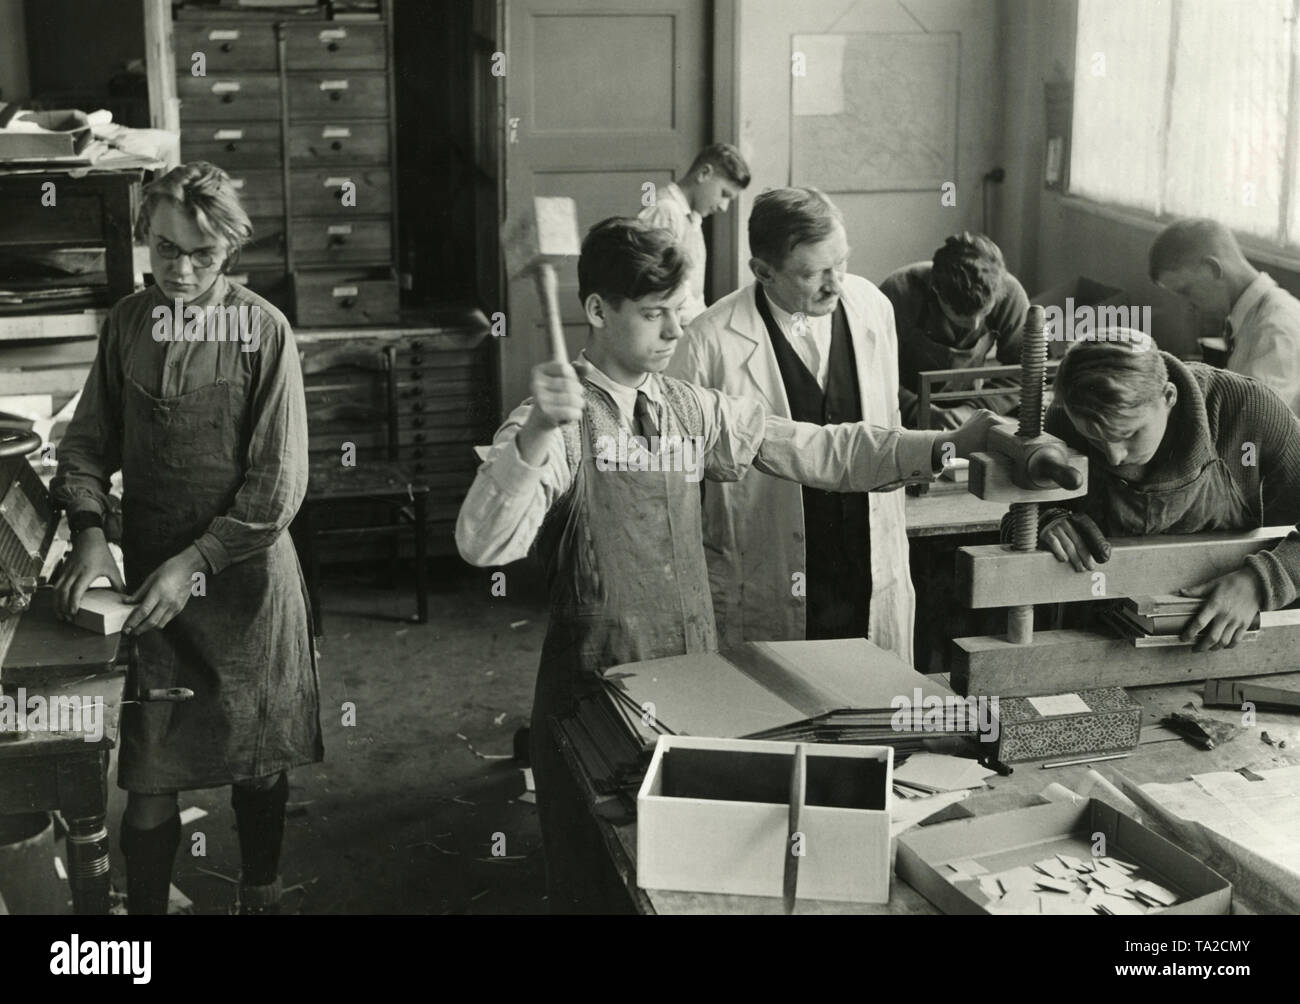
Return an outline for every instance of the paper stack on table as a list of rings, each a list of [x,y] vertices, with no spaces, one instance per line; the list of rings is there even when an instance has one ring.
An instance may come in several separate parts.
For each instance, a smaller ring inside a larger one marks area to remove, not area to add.
[[[931,794],[986,787],[985,779],[997,773],[971,759],[942,754],[917,752],[910,755],[902,765],[895,767],[893,777],[895,793],[905,798],[923,797]]]
[[[949,882],[977,885],[988,911],[995,914],[1078,914],[1141,915],[1158,911],[1176,904],[1181,898],[1178,893],[1142,876],[1138,865],[1113,857],[1103,856],[1083,858],[1067,854],[1054,854],[1036,862],[993,873],[978,862],[970,859],[948,862]]]

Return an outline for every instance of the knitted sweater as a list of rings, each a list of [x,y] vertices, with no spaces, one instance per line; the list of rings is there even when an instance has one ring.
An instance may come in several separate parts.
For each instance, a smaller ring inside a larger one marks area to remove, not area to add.
[[[1043,512],[1042,523],[1067,510],[1090,514],[1107,536],[1129,536],[1166,531],[1160,526],[1109,526],[1104,492],[1142,493],[1171,490],[1192,482],[1215,458],[1221,458],[1229,477],[1247,506],[1249,522],[1225,527],[1223,514],[1207,514],[1200,525],[1181,525],[1176,532],[1247,531],[1262,527],[1297,523],[1300,518],[1300,421],[1271,389],[1249,377],[1197,363],[1184,363],[1168,353],[1162,353],[1178,395],[1163,441],[1139,482],[1127,482],[1115,477],[1090,476],[1088,494]],[[1246,559],[1265,587],[1263,609],[1275,610],[1292,604],[1300,593],[1300,530],[1299,526],[1285,540]],[[1090,471],[1101,473],[1105,459],[1075,430],[1058,399],[1048,410],[1043,427],[1089,457]]]

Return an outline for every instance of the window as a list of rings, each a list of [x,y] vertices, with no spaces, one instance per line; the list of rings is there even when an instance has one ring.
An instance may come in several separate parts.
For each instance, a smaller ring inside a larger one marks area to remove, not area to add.
[[[1300,191],[1296,161],[1300,146],[1300,96],[1297,92],[1300,0],[1079,0],[1070,178],[1070,192],[1095,200],[1145,211],[1157,217],[1209,216],[1241,232],[1280,246],[1300,248]]]

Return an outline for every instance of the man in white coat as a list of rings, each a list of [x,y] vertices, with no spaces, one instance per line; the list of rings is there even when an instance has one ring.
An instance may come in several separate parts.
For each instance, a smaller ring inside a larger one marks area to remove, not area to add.
[[[778,189],[758,195],[749,220],[750,266],[757,281],[721,299],[691,323],[671,362],[668,374],[734,395],[760,399],[775,415],[827,425],[860,420],[881,427],[899,427],[897,342],[891,302],[867,279],[846,273],[850,248],[840,211],[816,189]],[[704,537],[720,643],[865,636],[911,665],[915,595],[910,576],[903,492],[833,495],[753,472],[735,484],[707,484],[704,503]]]

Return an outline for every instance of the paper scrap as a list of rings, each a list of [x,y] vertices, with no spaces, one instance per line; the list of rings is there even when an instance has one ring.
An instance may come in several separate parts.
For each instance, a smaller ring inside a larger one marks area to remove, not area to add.
[[[208,815],[204,809],[194,806],[186,808],[180,812],[179,817],[182,826],[189,824]]]
[[[1091,712],[1090,708],[1077,693],[1032,697],[1027,699],[1028,703],[1042,716],[1047,717],[1068,714],[1086,714]]]

